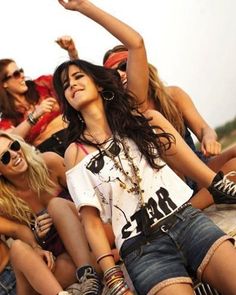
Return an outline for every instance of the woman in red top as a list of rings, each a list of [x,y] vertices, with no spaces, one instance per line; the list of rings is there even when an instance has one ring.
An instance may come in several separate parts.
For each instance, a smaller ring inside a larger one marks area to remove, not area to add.
[[[41,151],[54,151],[63,156],[64,154],[64,147],[63,140],[66,123],[63,122],[59,106],[56,100],[51,81],[51,76],[41,76],[35,80],[26,80],[23,69],[19,68],[14,60],[10,59],[0,59],[0,129],[12,132],[25,138],[27,142],[32,144],[37,147]]]

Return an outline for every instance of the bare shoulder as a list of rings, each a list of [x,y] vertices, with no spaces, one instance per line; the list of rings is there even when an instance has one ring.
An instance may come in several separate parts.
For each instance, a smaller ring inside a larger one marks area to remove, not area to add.
[[[51,176],[54,180],[54,181],[59,182],[64,184],[64,180],[63,182],[65,171],[65,163],[64,158],[63,158],[59,155],[57,153],[51,152],[46,152],[42,154],[42,158],[43,158],[47,168]],[[60,179],[62,180],[59,180]]]
[[[173,100],[175,103],[180,104],[184,103],[191,100],[190,96],[181,88],[177,86],[170,86],[166,87],[166,90],[169,95]]]
[[[66,150],[64,158],[65,160],[66,170],[68,170],[70,169],[80,162],[86,155],[86,154],[77,143],[71,143]]]
[[[61,156],[54,152],[46,152],[41,154],[43,159],[45,163],[48,167],[56,165],[63,163],[64,163],[64,159]]]
[[[183,94],[181,93],[185,93],[183,89],[178,86],[169,86],[165,87],[166,92],[172,97],[173,97]]]

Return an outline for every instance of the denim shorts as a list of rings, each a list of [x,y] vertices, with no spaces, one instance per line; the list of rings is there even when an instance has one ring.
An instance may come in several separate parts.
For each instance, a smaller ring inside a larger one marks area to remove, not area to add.
[[[164,226],[163,225],[149,236],[144,243],[140,245],[140,241],[145,236],[139,235],[129,239],[123,243],[120,253],[136,291],[140,295],[148,294],[149,295],[154,294],[166,286],[177,283],[187,283],[192,284],[192,278],[197,278],[201,280],[202,273],[217,247],[225,240],[233,240],[220,229],[200,210],[194,208],[190,205],[185,208],[180,212],[174,213],[177,217],[172,225]],[[139,245],[124,257],[123,253],[128,251],[126,250],[134,245]]]
[[[6,266],[4,270],[0,273],[0,295],[16,295],[16,280],[15,275],[11,267],[12,266]]]

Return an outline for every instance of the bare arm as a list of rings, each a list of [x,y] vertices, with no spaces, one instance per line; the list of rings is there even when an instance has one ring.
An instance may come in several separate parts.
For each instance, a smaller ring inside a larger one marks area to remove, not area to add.
[[[25,225],[12,221],[11,220],[4,217],[0,216],[0,233],[10,237],[14,239],[19,239],[25,242],[33,248],[34,248],[38,247],[38,243],[37,243],[33,234],[33,233],[30,228]]]
[[[57,0],[65,9],[77,11],[83,14],[96,22],[102,26],[122,43],[123,43],[128,50],[129,54],[128,61],[127,73],[128,77],[128,82],[127,86],[129,90],[133,92],[137,97],[138,101],[141,103],[146,102],[147,98],[148,84],[148,67],[145,47],[142,36],[129,26],[104,11],[88,1],[84,0],[70,0],[67,2],[63,0]],[[147,109],[144,103],[143,109]]]
[[[187,125],[190,129],[195,135],[198,139],[201,144],[201,150],[205,156],[218,155],[221,151],[221,144],[217,140],[217,135],[214,129],[209,126],[207,122],[206,122],[198,111],[192,100],[188,94],[178,87],[168,87],[168,91],[170,95],[173,99],[177,106],[177,107],[183,115],[184,120]]]
[[[51,112],[53,108],[57,103],[56,104],[56,99],[52,97],[50,97],[46,99],[42,101],[42,102],[35,106],[35,109],[25,120],[15,127],[13,127],[10,129],[8,131],[21,136],[21,137],[25,138],[32,127],[33,126],[37,123],[38,119],[44,114],[48,112]],[[31,115],[31,119],[30,117]]]
[[[167,164],[174,170],[179,172],[186,176],[187,176],[199,183],[204,187],[208,187],[211,183],[215,175],[215,173],[202,162],[195,154],[185,142],[178,132],[176,130],[163,115],[156,111],[151,110],[147,111],[145,115],[149,118],[151,117],[153,119],[149,123],[154,126],[159,126],[166,132],[171,134],[175,137],[176,143],[172,144],[171,148],[167,151],[165,156],[162,157]],[[157,132],[160,133],[161,131],[157,129]]]
[[[60,186],[64,188],[66,188],[67,187],[65,173],[66,170],[65,165],[64,159],[59,155],[53,152],[46,152],[41,154],[45,162],[53,181]]]
[[[14,239],[18,239],[23,241],[33,248],[41,257],[45,259],[49,268],[52,269],[54,264],[54,260],[53,257],[49,251],[45,251],[41,249],[36,240],[33,233],[29,227],[25,225],[18,223],[4,217],[0,216],[0,234],[1,234],[5,235]]]

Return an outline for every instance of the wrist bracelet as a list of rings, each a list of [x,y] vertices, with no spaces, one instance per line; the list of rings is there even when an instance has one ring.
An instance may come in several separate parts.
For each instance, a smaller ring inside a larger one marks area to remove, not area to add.
[[[31,113],[29,113],[27,118],[27,122],[31,125],[35,125],[38,121],[38,117],[37,119],[33,116],[33,112]]]
[[[104,258],[109,257],[113,257],[114,259],[114,255],[111,253],[108,253],[104,254],[98,257],[96,261],[97,263],[97,264]]]

